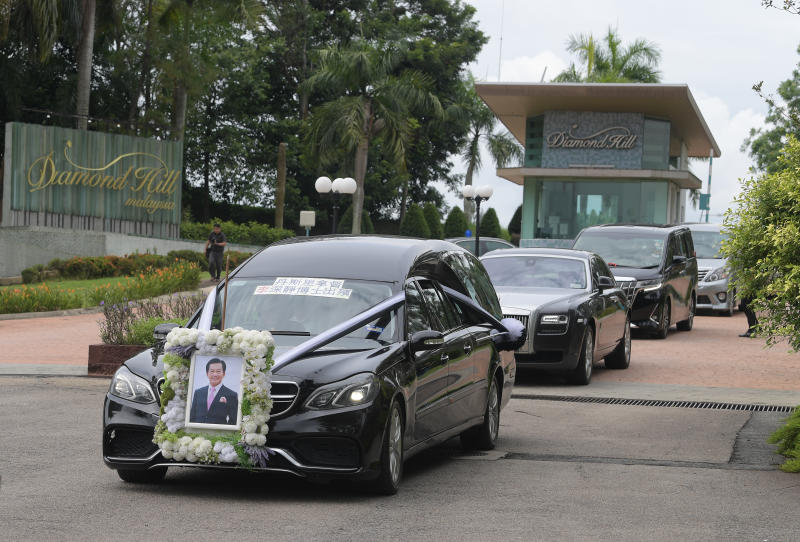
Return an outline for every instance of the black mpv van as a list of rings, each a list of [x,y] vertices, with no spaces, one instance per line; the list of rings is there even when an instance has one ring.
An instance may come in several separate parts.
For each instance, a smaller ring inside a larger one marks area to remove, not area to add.
[[[576,238],[572,248],[597,253],[606,261],[614,274],[618,287],[624,290],[631,302],[631,320],[637,327],[651,330],[659,338],[665,338],[672,323],[676,322],[678,330],[687,331],[692,329],[696,305],[697,263],[690,229],[684,226],[662,225],[627,225],[620,224],[593,226],[582,230]]]

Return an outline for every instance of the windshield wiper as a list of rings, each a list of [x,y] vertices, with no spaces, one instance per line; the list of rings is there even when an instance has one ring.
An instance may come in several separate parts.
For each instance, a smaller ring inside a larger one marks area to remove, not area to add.
[[[639,268],[641,269],[653,269],[659,267],[660,264],[656,264],[655,265],[643,266]]]
[[[280,330],[270,330],[269,332],[274,335],[300,336],[311,336],[310,332],[304,331]]]

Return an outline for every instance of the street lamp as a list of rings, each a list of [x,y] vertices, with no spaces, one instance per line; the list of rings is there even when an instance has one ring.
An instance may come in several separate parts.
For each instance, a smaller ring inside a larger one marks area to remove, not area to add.
[[[342,194],[354,194],[357,188],[357,184],[355,180],[351,178],[337,178],[332,181],[327,176],[322,176],[317,179],[315,183],[315,189],[320,194],[325,194],[330,193],[333,201],[333,233],[336,233],[338,207],[339,203],[339,199]]]
[[[465,185],[462,189],[462,194],[465,199],[475,202],[476,206],[475,249],[475,254],[478,258],[480,255],[479,249],[480,229],[480,206],[481,202],[490,198],[493,193],[493,188],[489,185],[483,185],[476,188],[472,185]]]

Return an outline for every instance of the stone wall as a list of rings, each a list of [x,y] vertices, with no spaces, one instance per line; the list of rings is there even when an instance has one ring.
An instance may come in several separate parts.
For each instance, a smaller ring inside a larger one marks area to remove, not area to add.
[[[58,229],[33,226],[0,228],[0,277],[18,276],[23,269],[38,264],[46,264],[55,258],[66,259],[78,256],[93,256],[116,255],[121,256],[134,253],[148,253],[166,254],[172,250],[188,249],[202,252],[206,242],[171,239],[162,239],[103,232]],[[227,249],[246,252],[255,252],[264,247],[228,243]]]

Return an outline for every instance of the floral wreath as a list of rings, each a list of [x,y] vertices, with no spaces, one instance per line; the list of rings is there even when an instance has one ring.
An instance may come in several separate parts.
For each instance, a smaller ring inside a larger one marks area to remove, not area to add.
[[[175,327],[167,336],[163,361],[165,381],[161,393],[160,419],[155,428],[153,442],[158,445],[164,458],[203,464],[237,463],[246,468],[264,467],[273,452],[266,445],[267,425],[272,404],[270,393],[270,370],[273,364],[274,341],[270,332],[246,330],[237,327],[228,329],[205,331]],[[240,431],[217,434],[187,431],[185,427],[188,383],[192,356],[195,352],[201,355],[242,355],[244,368],[241,383],[242,397],[241,408],[242,418]]]

